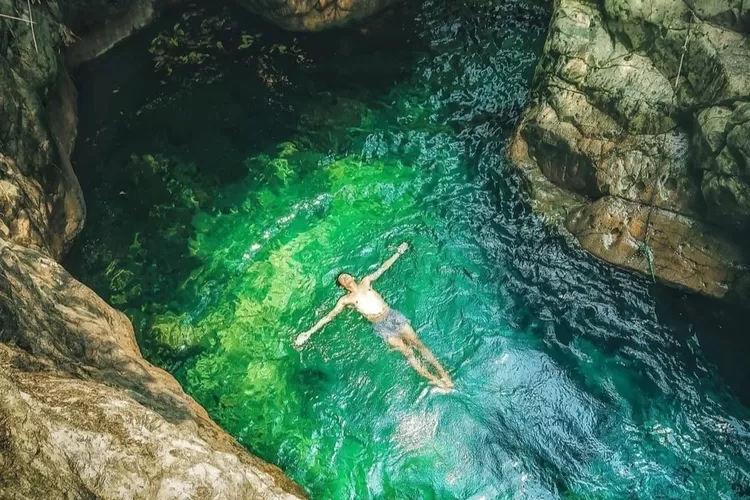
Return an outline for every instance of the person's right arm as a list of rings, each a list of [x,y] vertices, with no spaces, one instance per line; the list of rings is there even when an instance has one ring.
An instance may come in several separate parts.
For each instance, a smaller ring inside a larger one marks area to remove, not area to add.
[[[382,264],[375,272],[365,277],[365,280],[371,282],[376,280],[386,271],[407,251],[409,247],[407,243],[405,242],[398,246],[398,248],[396,253]]]
[[[299,335],[294,342],[295,346],[299,347],[306,343],[310,336],[332,321],[336,316],[342,312],[349,303],[348,296],[344,296],[339,299],[335,307],[325,316],[316,323],[313,327]]]

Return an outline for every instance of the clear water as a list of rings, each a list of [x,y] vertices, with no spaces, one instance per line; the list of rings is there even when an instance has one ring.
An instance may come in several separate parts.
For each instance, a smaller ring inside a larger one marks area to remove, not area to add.
[[[745,380],[742,329],[719,304],[683,296],[598,263],[543,226],[525,204],[519,183],[504,159],[507,139],[525,101],[548,22],[549,6],[521,0],[424,0],[359,29],[312,35],[285,34],[229,7],[175,13],[80,72],[81,134],[74,159],[90,206],[87,228],[65,263],[73,273],[132,318],[145,356],[171,371],[213,417],[251,451],[280,466],[316,498],[494,499],[499,498],[742,498],[750,493],[750,415],[726,381],[742,392]],[[388,351],[365,322],[349,311],[313,338],[300,354],[290,341],[331,308],[340,292],[332,280],[343,269],[361,277],[389,256],[402,240],[413,246],[377,284],[386,299],[412,319],[421,337],[452,373],[458,391],[447,395],[431,391],[398,354]]]

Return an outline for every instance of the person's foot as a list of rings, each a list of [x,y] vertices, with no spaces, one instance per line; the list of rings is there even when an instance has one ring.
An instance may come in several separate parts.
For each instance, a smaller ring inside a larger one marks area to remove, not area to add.
[[[450,378],[444,378],[441,382],[441,387],[447,390],[451,390],[455,388],[455,385]]]
[[[434,387],[438,389],[446,389],[446,385],[445,387],[444,382],[442,379],[434,378],[429,380],[430,384]]]

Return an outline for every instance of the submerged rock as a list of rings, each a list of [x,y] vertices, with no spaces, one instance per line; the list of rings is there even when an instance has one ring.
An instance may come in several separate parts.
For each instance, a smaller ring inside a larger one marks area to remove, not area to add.
[[[657,0],[636,3],[623,0],[608,0],[602,3],[584,0],[558,0],[533,85],[531,100],[518,127],[511,152],[523,149],[528,155],[511,154],[532,185],[541,183],[535,169],[580,205],[576,216],[566,224],[584,247],[604,260],[649,275],[651,270],[630,258],[636,241],[644,242],[646,228],[634,229],[632,223],[649,221],[655,276],[663,282],[718,297],[747,291],[736,287],[750,275],[747,252],[743,249],[742,232],[750,227],[750,129],[747,102],[750,97],[750,28],[739,1],[719,5],[707,0],[695,2],[693,11],[686,3]],[[567,215],[570,203],[559,203]],[[702,249],[700,258],[689,249]],[[537,188],[531,194],[551,191]],[[606,244],[610,236],[618,243]]]
[[[75,67],[104,53],[118,43],[153,21],[160,10],[169,5],[180,3],[184,0],[129,0],[113,2],[106,0],[90,0],[60,3],[66,26],[70,31],[72,37],[66,51],[66,61],[69,66]]]
[[[137,30],[149,24],[165,8],[186,2],[186,0],[129,0],[113,2],[108,0],[90,0],[62,3],[61,7],[66,24],[66,33],[83,34],[66,51],[66,57],[70,65],[75,67],[102,54]],[[316,31],[343,26],[360,21],[401,0],[234,0],[239,4],[282,28],[295,31]],[[210,5],[207,0],[194,3]]]

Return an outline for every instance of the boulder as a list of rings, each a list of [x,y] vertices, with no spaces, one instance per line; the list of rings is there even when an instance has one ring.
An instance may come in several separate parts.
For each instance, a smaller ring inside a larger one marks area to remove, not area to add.
[[[0,239],[0,428],[0,498],[203,499],[221,498],[293,499],[306,497],[303,491],[276,468],[252,456],[221,429],[192,398],[186,395],[172,376],[142,359],[129,320],[68,274],[57,262],[37,251]]]
[[[32,17],[36,23],[34,33],[27,22],[5,19],[0,20],[0,38],[10,40],[0,61],[0,85],[4,91],[0,95],[0,152],[0,234],[11,240],[59,258],[81,229],[85,215],[85,206],[78,182],[68,160],[75,133],[75,92],[68,78],[57,47],[61,46],[59,12],[54,2],[44,6],[32,4]],[[27,2],[18,0],[0,0],[0,12],[28,16]]]
[[[113,2],[106,0],[94,0],[80,1],[74,2],[65,2],[61,4],[66,26],[73,38],[68,43],[65,52],[66,64],[74,68],[101,55],[118,43],[152,22],[161,10],[167,6],[181,3],[183,0],[128,0]]]
[[[569,203],[561,203],[560,211],[566,213],[567,226],[590,252],[619,266],[650,275],[650,271],[620,251],[591,236],[618,227],[621,232],[653,205],[653,220],[664,227],[653,240],[654,274],[662,282],[713,296],[737,296],[727,291],[742,281],[750,259],[742,235],[750,226],[750,129],[747,103],[750,98],[750,49],[746,11],[741,0],[683,2],[679,0],[606,0],[602,3],[589,0],[558,0],[532,87],[530,103],[522,116],[510,152],[520,140],[537,170],[558,187],[586,198],[571,220]],[[687,251],[683,239],[688,236],[710,241],[701,262]],[[539,183],[540,175],[529,175],[530,165],[515,159],[530,184]],[[548,189],[531,189],[532,197]],[[546,206],[545,217],[553,219]]]

